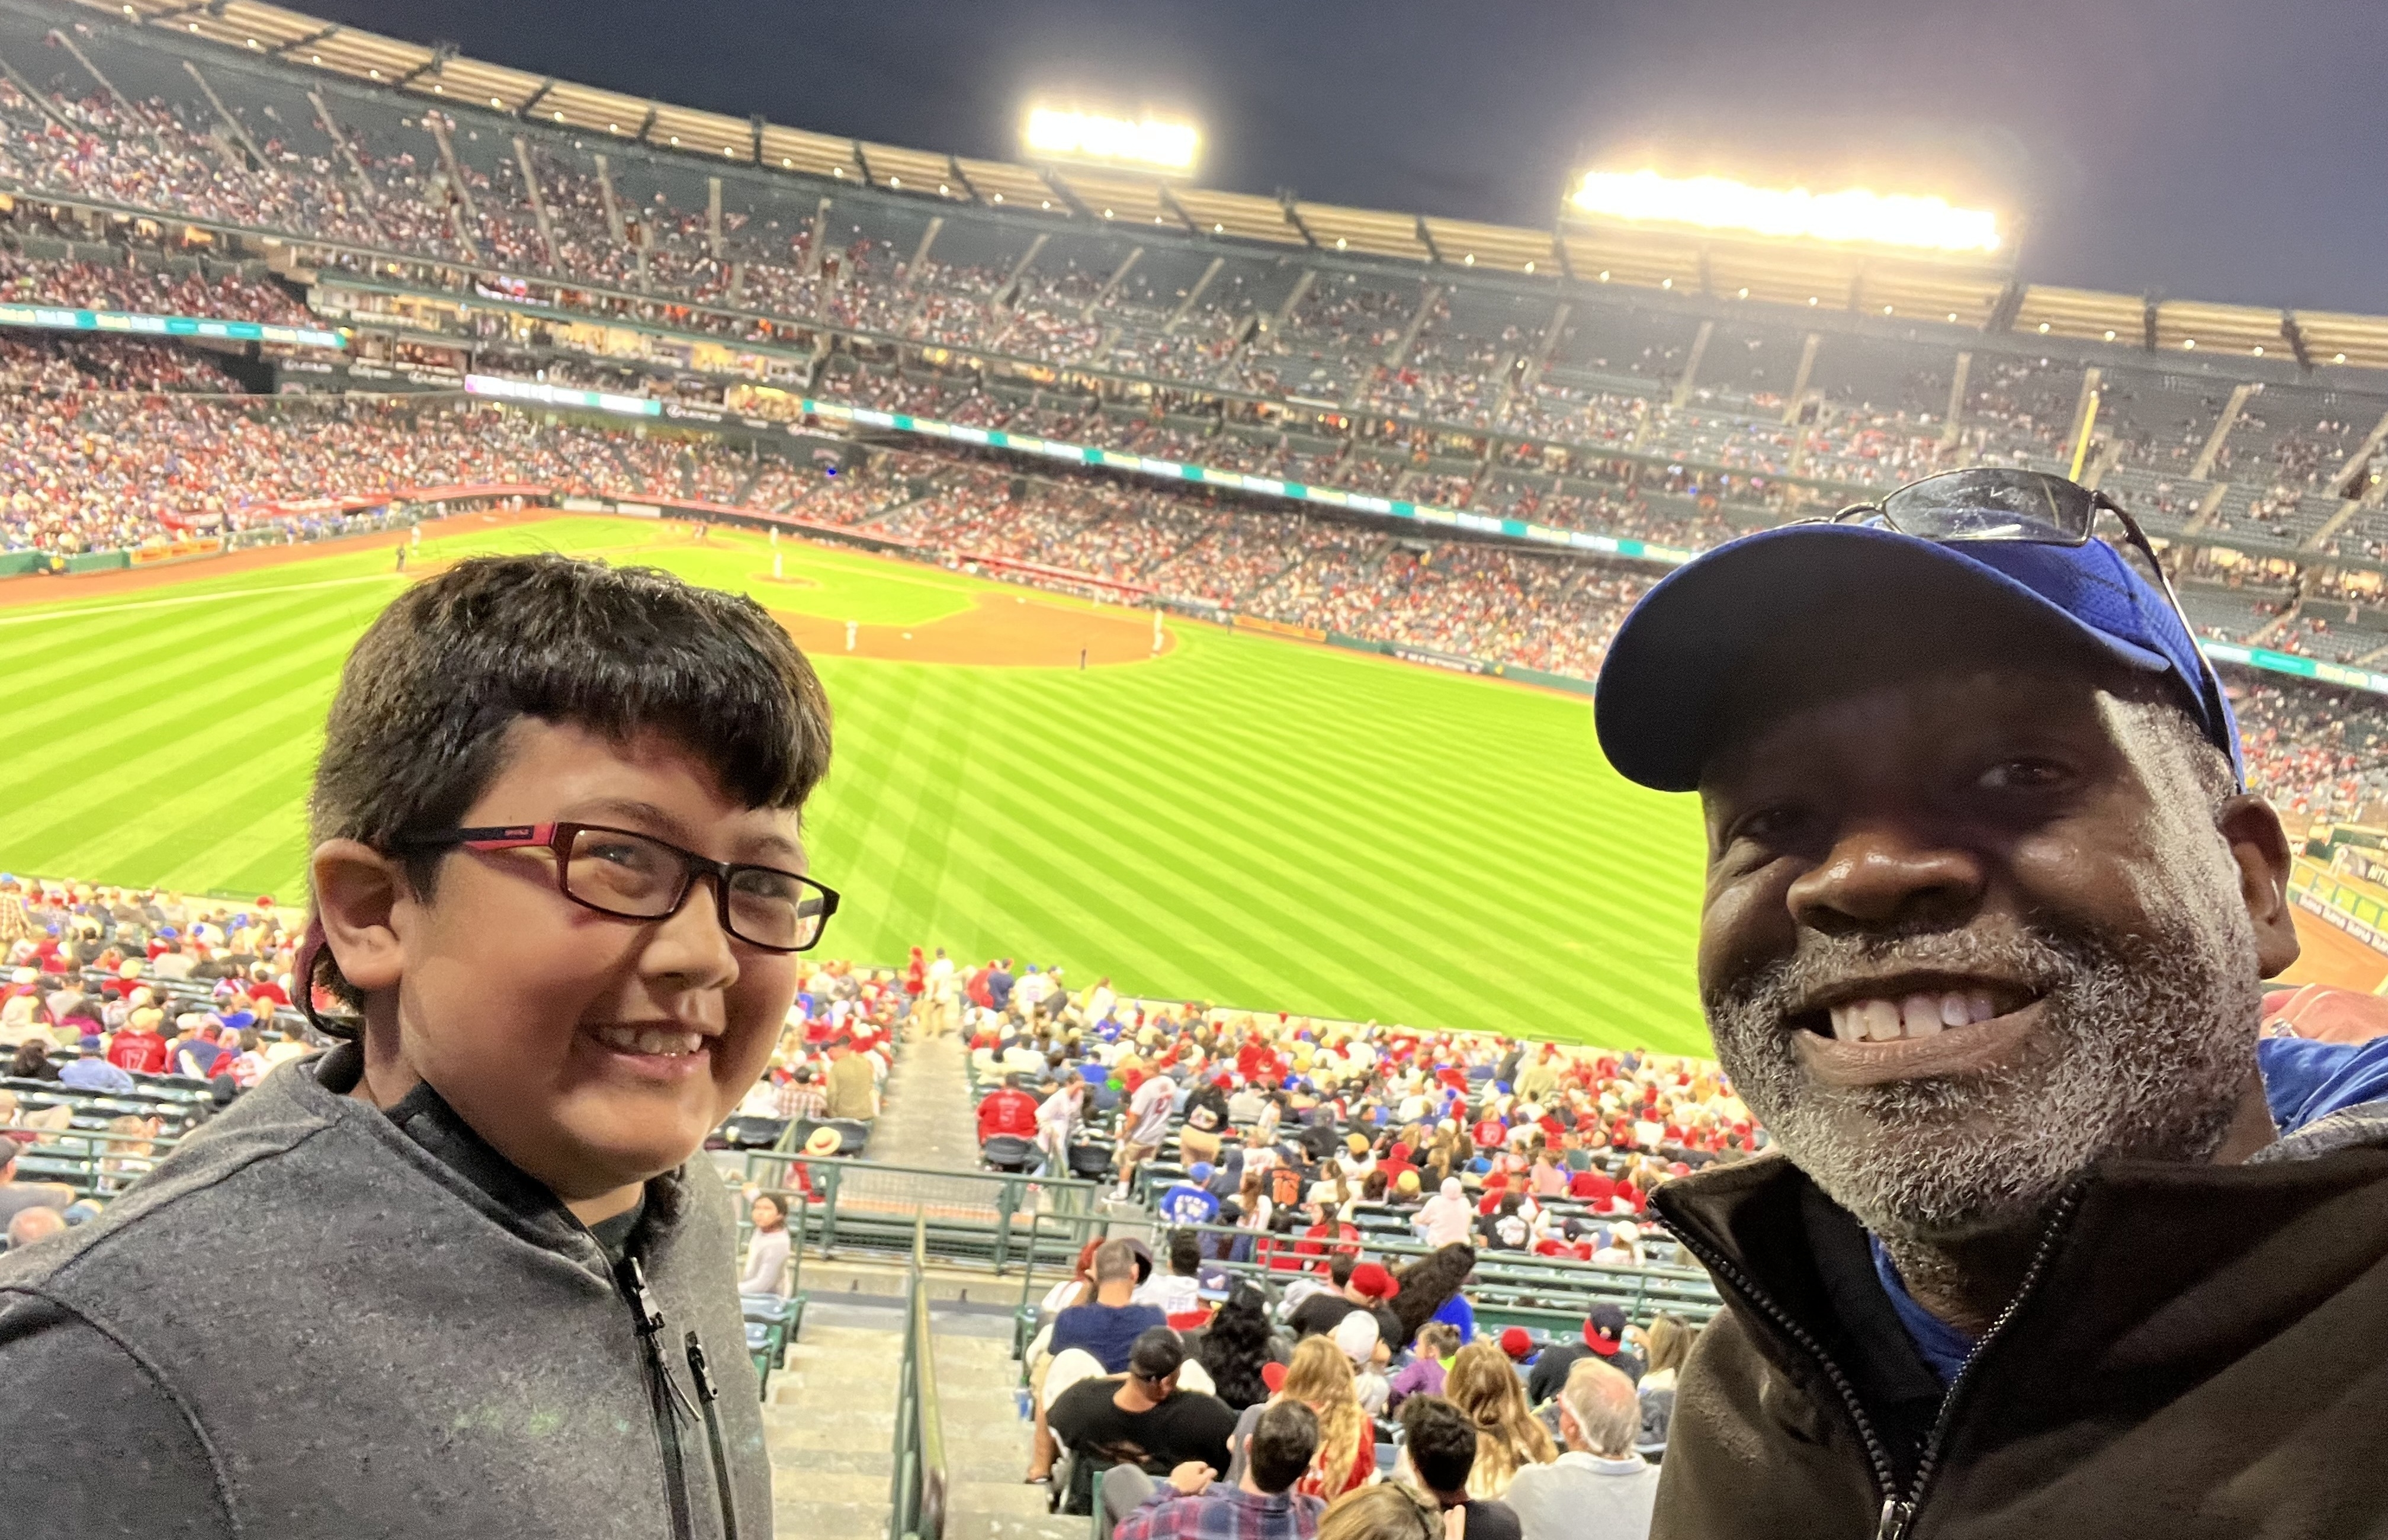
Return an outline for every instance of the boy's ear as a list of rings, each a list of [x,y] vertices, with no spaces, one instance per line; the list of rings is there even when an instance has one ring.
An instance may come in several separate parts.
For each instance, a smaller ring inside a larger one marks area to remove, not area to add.
[[[395,986],[402,972],[402,948],[393,922],[395,909],[409,891],[404,876],[394,861],[358,840],[334,839],[316,847],[311,861],[316,915],[341,975],[359,991],[371,991]]]

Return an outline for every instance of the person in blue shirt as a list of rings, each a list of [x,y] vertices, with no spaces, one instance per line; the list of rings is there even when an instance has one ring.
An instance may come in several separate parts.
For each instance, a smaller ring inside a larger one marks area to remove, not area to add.
[[[2388,1364],[2388,1050],[2266,1038],[2263,984],[2297,961],[2290,843],[2275,812],[2247,787],[2229,694],[2191,632],[2152,544],[2112,497],[2045,473],[1983,465],[1927,478],[1833,519],[1793,524],[1724,543],[1657,583],[1611,640],[1594,711],[1601,745],[1621,774],[1656,791],[1697,792],[1707,840],[1696,983],[1721,1065],[1776,1149],[1658,1187],[1650,1205],[1716,1280],[1726,1305],[1682,1375],[1653,1529],[1680,1540],[1769,1533],[2076,1536],[2360,1533],[2388,1511],[2388,1420],[2371,1415]]]
[[[1185,1178],[1165,1190],[1157,1206],[1159,1216],[1162,1223],[1172,1226],[1203,1225],[1216,1222],[1220,1205],[1218,1197],[1208,1188],[1215,1173],[1209,1163],[1199,1162],[1188,1168]]]
[[[68,1062],[60,1067],[58,1080],[61,1085],[74,1088],[116,1093],[130,1092],[135,1088],[135,1081],[128,1072],[95,1054]]]

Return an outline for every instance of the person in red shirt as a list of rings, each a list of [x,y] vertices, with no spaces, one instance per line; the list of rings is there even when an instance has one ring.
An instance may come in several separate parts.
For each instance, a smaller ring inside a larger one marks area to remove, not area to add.
[[[269,964],[260,963],[254,967],[247,992],[253,1000],[269,1001],[278,1008],[287,1008],[290,1002],[287,993],[280,984],[274,980]]]
[[[130,1073],[141,1075],[163,1074],[168,1063],[166,1041],[157,1029],[163,1020],[162,1012],[147,1007],[133,1012],[125,1027],[114,1035],[105,1054],[108,1062]]]
[[[1320,1205],[1321,1217],[1302,1232],[1296,1248],[1296,1255],[1312,1261],[1310,1270],[1324,1275],[1329,1273],[1331,1254],[1339,1252],[1351,1255],[1356,1261],[1360,1254],[1360,1233],[1354,1225],[1341,1219],[1332,1205]]]
[[[1037,1135],[1036,1116],[1039,1106],[1038,1100],[1022,1088],[1021,1076],[1007,1075],[1004,1086],[983,1101],[978,1109],[978,1139],[983,1146],[991,1136],[1005,1135],[1034,1139]]]

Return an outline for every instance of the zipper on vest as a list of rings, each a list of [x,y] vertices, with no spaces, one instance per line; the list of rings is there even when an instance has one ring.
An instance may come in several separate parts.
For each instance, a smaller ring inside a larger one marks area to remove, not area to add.
[[[660,1342],[667,1324],[649,1290],[641,1260],[635,1255],[625,1258],[616,1272],[617,1286],[631,1308],[643,1350],[647,1372],[651,1413],[661,1451],[673,1540],[694,1540],[683,1456],[674,1412],[674,1401],[685,1398],[668,1373]]]
[[[709,1369],[698,1334],[692,1328],[685,1333],[685,1352],[701,1406],[718,1496],[724,1540],[738,1540],[734,1494],[718,1410],[718,1388]]]
[[[2060,1197],[2043,1230],[2017,1290],[1968,1354],[1945,1394],[1918,1457],[1916,1476],[1903,1495],[1897,1490],[1896,1474],[1887,1451],[1845,1373],[1815,1339],[1743,1271],[1661,1211],[1660,1223],[1715,1276],[1723,1279],[1814,1359],[1840,1396],[1864,1446],[1881,1503],[1874,1540],[1905,1540],[1922,1505],[1952,1421],[1955,1405],[1980,1356],[2035,1291],[2057,1245],[2078,1206],[2086,1184],[2077,1178]]]

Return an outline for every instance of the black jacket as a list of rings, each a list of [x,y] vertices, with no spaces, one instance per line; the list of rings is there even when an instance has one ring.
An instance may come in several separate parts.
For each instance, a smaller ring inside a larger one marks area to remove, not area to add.
[[[2371,1103],[2325,1117],[2236,1167],[2115,1160],[2092,1168],[2051,1208],[2025,1287],[1947,1394],[1921,1360],[1873,1274],[1862,1229],[1779,1154],[1714,1169],[1657,1189],[1652,1208],[1710,1269],[1727,1303],[1680,1376],[1653,1533],[1655,1540],[1777,1535],[2023,1540],[2145,1535],[2153,1540],[2330,1540],[2388,1534],[2388,1104]]]

